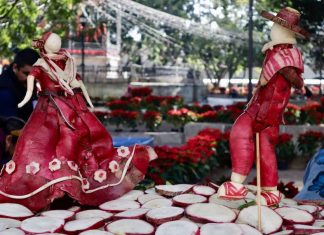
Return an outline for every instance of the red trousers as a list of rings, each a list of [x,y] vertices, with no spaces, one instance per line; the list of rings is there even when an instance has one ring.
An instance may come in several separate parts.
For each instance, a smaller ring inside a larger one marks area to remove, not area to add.
[[[277,141],[279,133],[279,125],[268,126],[256,121],[245,112],[235,121],[230,134],[230,148],[232,164],[232,172],[247,176],[251,169],[256,155],[255,151],[256,147],[255,140],[256,132],[259,131],[260,141],[260,155],[261,177],[261,187],[276,187],[278,182],[277,165],[275,153],[275,144]]]

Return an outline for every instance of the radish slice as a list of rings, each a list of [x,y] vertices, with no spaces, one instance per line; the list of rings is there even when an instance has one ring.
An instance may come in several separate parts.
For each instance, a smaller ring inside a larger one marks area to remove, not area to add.
[[[146,194],[138,197],[138,202],[141,204],[143,204],[151,200],[156,199],[165,199],[164,197],[158,194]]]
[[[113,214],[102,210],[94,209],[90,209],[92,210],[87,210],[79,212],[75,215],[75,218],[78,219],[84,219],[97,218],[101,218],[105,220],[106,220],[110,219],[113,215]]]
[[[185,221],[190,222],[195,224],[199,227],[203,226],[205,224],[199,223],[197,223],[192,221],[186,217],[181,217],[183,218],[179,219],[179,221]]]
[[[146,215],[146,220],[156,225],[159,225],[164,223],[167,222],[180,219],[183,216],[184,210],[183,208],[175,207],[164,207],[160,208],[156,208],[149,211]]]
[[[120,199],[115,200],[109,201],[100,205],[99,208],[106,211],[113,212],[119,212],[131,209],[135,209],[140,208],[140,204],[139,203],[132,200]]]
[[[68,210],[76,213],[81,211],[81,207],[79,206],[74,206],[68,209]]]
[[[315,214],[318,212],[318,208],[317,206],[309,205],[289,205],[288,207],[300,209],[305,211],[309,212],[309,213],[314,215]]]
[[[245,185],[245,186],[248,190],[254,194],[258,193],[257,192],[257,186],[255,185]]]
[[[64,219],[47,217],[43,217],[39,216],[41,217],[35,217],[24,220],[21,225],[21,229],[26,232],[29,233],[33,234],[42,233],[47,233],[60,232],[64,225]]]
[[[320,218],[324,218],[324,210],[321,210],[320,213]]]
[[[114,215],[114,219],[140,219],[144,217],[145,215],[150,209],[144,208],[139,208],[137,209],[133,209],[122,212],[119,213]]]
[[[143,195],[144,193],[143,191],[139,190],[132,190],[130,191],[117,199],[116,200],[124,199],[127,200],[137,200],[139,196]]]
[[[276,212],[283,218],[285,223],[288,224],[302,224],[309,225],[314,223],[314,217],[309,213],[303,210],[298,209],[289,207],[283,207],[275,209],[275,213]]]
[[[291,235],[295,232],[292,230],[285,230],[275,233],[271,234],[273,235]]]
[[[239,235],[243,235],[243,231],[241,229],[237,224],[231,223],[222,223],[218,224],[214,223],[210,223],[203,225],[200,229],[200,235]]]
[[[15,228],[20,227],[21,223],[21,221],[15,219],[5,218],[0,218],[0,231],[1,231],[11,228]]]
[[[209,199],[209,203],[212,203],[225,206],[234,209],[236,209],[243,205],[247,203],[246,200],[242,199],[238,200],[226,200],[218,198],[218,196],[217,194],[213,194]]]
[[[208,186],[198,185],[193,187],[193,192],[196,194],[204,196],[208,196],[207,197],[212,195],[216,193],[216,190],[213,188]]]
[[[207,198],[204,196],[193,194],[180,194],[182,195],[175,196],[172,200],[174,204],[180,206],[185,207],[192,204],[198,203],[202,203],[207,201]]]
[[[160,194],[166,196],[171,196],[171,197],[185,193],[191,190],[193,186],[194,185],[184,184],[178,184],[176,185],[159,185],[155,186],[156,191]]]
[[[173,203],[172,200],[168,199],[155,199],[151,200],[142,205],[142,208],[148,208],[150,209],[163,207],[168,206],[172,206]]]
[[[31,217],[34,215],[28,208],[19,204],[11,203],[1,203],[0,206],[0,217],[7,218],[11,218],[21,220]]]
[[[312,226],[324,227],[324,220],[315,220],[315,221]]]
[[[231,222],[235,220],[236,216],[235,212],[234,212],[230,209],[224,206],[211,203],[199,203],[188,206],[186,209],[186,214],[188,218],[196,222],[201,223],[215,222],[222,223]]]
[[[254,200],[256,199],[256,195],[249,191],[245,197],[245,199],[249,199]]]
[[[74,212],[67,210],[49,210],[51,211],[46,211],[41,213],[41,216],[43,216],[55,218],[60,218],[65,220],[66,221],[71,220],[75,214]]]
[[[109,232],[98,230],[90,230],[82,232],[78,235],[115,235]]]
[[[324,229],[323,227],[319,227],[304,225],[297,224],[293,225],[294,234],[307,234],[320,233],[324,233]]]
[[[122,220],[118,220],[111,223],[106,226],[106,230],[114,234],[118,234],[137,235],[153,235],[154,231],[154,227],[150,224],[142,220],[134,219],[120,219]]]
[[[267,234],[273,233],[277,231],[281,228],[283,221],[283,219],[275,212],[269,208],[264,206],[262,206],[261,211],[261,215],[262,223],[261,227],[262,233]],[[246,208],[242,209],[236,221],[236,223],[248,224],[249,225],[255,228],[257,228],[258,222],[258,207],[256,206],[251,206]]]
[[[104,220],[101,218],[91,218],[87,219],[80,219],[72,221],[67,222],[64,226],[64,230],[68,233],[79,233],[86,230],[95,229],[99,228],[104,225]]]
[[[298,205],[298,204],[295,200],[287,198],[285,198],[281,199],[281,201],[280,206],[281,204],[284,205]]]
[[[256,229],[246,224],[237,224],[241,229],[243,231],[243,235],[261,235],[263,234]]]
[[[0,232],[0,235],[25,235],[25,232],[19,229],[15,228],[11,228]]]
[[[144,191],[146,192],[144,193],[149,194],[158,194],[155,189],[156,188],[150,188]]]
[[[199,227],[194,223],[193,222],[185,221],[177,220],[179,221],[173,221],[165,223],[159,226],[156,231],[155,235],[193,235],[198,234]]]

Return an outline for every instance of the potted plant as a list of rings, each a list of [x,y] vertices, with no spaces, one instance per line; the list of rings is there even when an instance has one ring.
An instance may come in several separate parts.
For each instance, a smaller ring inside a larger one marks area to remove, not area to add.
[[[143,121],[145,124],[146,128],[150,131],[154,131],[161,125],[162,121],[162,117],[160,112],[154,111],[146,111],[143,116]]]
[[[288,167],[296,154],[295,151],[295,146],[292,140],[292,135],[285,133],[279,135],[278,142],[276,145],[276,153],[278,169],[285,170],[289,169],[288,168]]]

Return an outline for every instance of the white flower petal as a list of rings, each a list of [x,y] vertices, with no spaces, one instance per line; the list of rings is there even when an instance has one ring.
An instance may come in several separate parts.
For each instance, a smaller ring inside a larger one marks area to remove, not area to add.
[[[82,180],[82,189],[85,190],[89,189],[90,188],[90,184],[88,180],[84,178]]]
[[[36,162],[31,162],[30,164],[26,165],[26,173],[35,175],[35,174],[39,172],[40,168],[40,164]]]
[[[10,160],[6,165],[5,171],[9,174],[11,174],[15,171],[16,165],[14,161],[12,160]]]
[[[94,174],[94,180],[95,180],[100,183],[102,183],[105,179],[106,181],[107,176],[107,172],[101,169],[97,170]]]
[[[117,151],[118,156],[123,158],[127,157],[130,153],[130,151],[128,147],[122,146],[118,148]]]
[[[54,172],[55,171],[59,170],[61,167],[61,161],[56,158],[54,159],[50,162],[49,163],[49,167],[50,171]]]
[[[109,163],[109,168],[112,173],[114,173],[118,171],[119,169],[119,164],[114,160]]]
[[[74,171],[78,171],[78,165],[73,161],[67,161],[67,163],[70,169]]]

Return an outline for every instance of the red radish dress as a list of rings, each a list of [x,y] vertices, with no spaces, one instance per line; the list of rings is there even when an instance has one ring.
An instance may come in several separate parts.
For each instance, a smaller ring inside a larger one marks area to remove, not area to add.
[[[35,211],[39,211],[49,205],[54,199],[62,197],[66,193],[81,204],[86,205],[96,206],[106,201],[114,199],[131,190],[140,181],[144,178],[150,159],[156,157],[154,150],[149,147],[141,146],[113,148],[112,138],[93,113],[89,111],[83,98],[81,90],[74,89],[74,95],[67,94],[56,82],[52,80],[42,67],[35,65],[30,74],[34,76],[40,84],[41,90],[37,105],[26,125],[18,141],[12,161],[6,164],[1,171],[0,184],[0,203],[11,202],[22,204]],[[66,60],[53,60],[59,67],[64,69]]]

